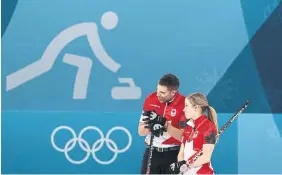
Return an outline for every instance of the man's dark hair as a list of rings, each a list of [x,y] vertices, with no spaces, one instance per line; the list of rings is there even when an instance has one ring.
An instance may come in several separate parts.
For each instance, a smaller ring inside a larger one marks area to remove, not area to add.
[[[165,74],[165,75],[160,78],[162,79],[160,79],[158,84],[162,86],[166,86],[169,90],[178,90],[180,82],[179,84],[179,80],[175,75],[171,74]]]

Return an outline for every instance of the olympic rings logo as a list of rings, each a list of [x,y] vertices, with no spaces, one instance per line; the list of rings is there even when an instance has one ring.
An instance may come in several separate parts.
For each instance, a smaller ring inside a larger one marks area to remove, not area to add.
[[[63,152],[65,156],[68,161],[74,164],[81,164],[85,162],[89,159],[90,155],[92,154],[93,159],[97,162],[101,164],[110,164],[116,160],[118,154],[127,151],[130,147],[132,143],[132,137],[130,133],[126,128],[119,126],[114,127],[107,132],[106,137],[104,135],[102,131],[98,128],[94,126],[88,126],[82,129],[78,136],[76,135],[75,131],[71,128],[67,126],[60,126],[56,128],[55,128],[51,135],[51,143],[55,150],[60,151],[58,152]],[[110,140],[110,136],[115,130],[120,130],[124,132],[125,132],[128,137],[128,144],[122,149],[118,149],[118,147],[116,143],[111,139]],[[69,131],[72,135],[73,138],[67,141],[64,147],[65,148],[59,148],[55,143],[55,134],[61,130],[65,130]],[[106,161],[101,160],[97,158],[96,153],[97,152],[104,146],[104,142],[110,151],[111,150],[114,154],[112,158],[110,160]],[[90,148],[90,146],[86,140],[82,137],[84,133],[89,130],[92,130],[97,131],[100,136],[100,140],[99,138]],[[70,159],[69,153],[76,145],[76,143],[78,143],[81,149],[86,153],[85,157],[80,160],[75,160],[71,158]]]

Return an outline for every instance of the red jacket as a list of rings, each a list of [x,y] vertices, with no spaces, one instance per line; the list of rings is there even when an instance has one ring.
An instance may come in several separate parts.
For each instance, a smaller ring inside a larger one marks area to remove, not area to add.
[[[165,117],[172,125],[173,126],[180,129],[181,127],[181,126],[185,126],[186,122],[186,118],[185,118],[183,110],[185,105],[185,98],[182,94],[177,93],[172,101],[168,103],[161,103],[158,98],[156,92],[155,92],[151,94],[146,98],[144,103],[143,110],[150,110],[154,111],[159,115]],[[155,140],[159,141],[160,144],[171,144],[180,145],[181,142],[172,137],[168,137],[171,136],[167,133],[165,133],[167,137],[160,137],[159,139],[155,138]],[[186,127],[182,127],[184,129]]]
[[[215,125],[209,120],[208,120],[207,116],[203,115],[202,116],[195,120],[194,123],[194,128],[193,130],[191,126],[187,126],[184,131],[182,143],[184,144],[184,160],[188,160],[190,161],[194,156],[196,154],[202,149],[204,144],[215,144],[215,140],[217,131]],[[193,168],[187,173],[208,174],[213,174],[214,172],[212,167],[211,162],[208,162],[197,168]]]

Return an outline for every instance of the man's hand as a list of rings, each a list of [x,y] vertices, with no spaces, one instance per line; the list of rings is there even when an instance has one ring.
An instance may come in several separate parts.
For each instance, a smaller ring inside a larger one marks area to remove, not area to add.
[[[167,131],[162,125],[158,124],[152,124],[148,126],[145,126],[145,128],[148,128],[154,136],[158,137],[163,135],[163,132]]]
[[[163,126],[164,126],[166,122],[166,118],[164,117],[159,116],[155,111],[144,111],[142,115],[144,116],[143,121],[144,121],[146,125],[150,126],[151,125],[159,124]]]
[[[176,162],[172,164],[171,164],[169,169],[172,175],[173,174],[179,174],[180,172],[184,172],[188,170],[188,165],[187,167],[186,162],[185,160],[181,160],[183,161]]]

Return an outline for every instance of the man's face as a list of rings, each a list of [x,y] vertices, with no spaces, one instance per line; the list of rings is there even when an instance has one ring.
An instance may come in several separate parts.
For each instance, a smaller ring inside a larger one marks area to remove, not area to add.
[[[174,96],[177,91],[175,90],[170,90],[172,91],[168,90],[169,89],[165,86],[163,86],[158,84],[157,89],[157,96],[160,102],[167,102],[173,99]]]

